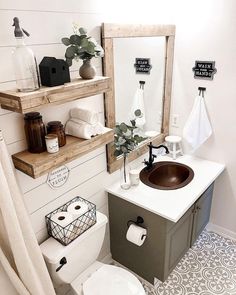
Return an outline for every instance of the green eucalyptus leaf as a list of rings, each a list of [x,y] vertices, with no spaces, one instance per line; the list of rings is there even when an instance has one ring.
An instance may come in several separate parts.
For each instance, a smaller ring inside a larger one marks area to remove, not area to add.
[[[73,34],[75,35],[71,35],[70,38],[70,43],[76,45],[80,45],[81,43],[81,39],[79,35]]]
[[[62,42],[65,46],[69,46],[71,43],[69,38],[66,37],[61,39]]]
[[[117,136],[121,136],[122,134],[122,130],[121,132],[120,128],[116,127],[115,126],[114,131]]]
[[[128,152],[128,148],[126,146],[122,146],[121,149],[123,153],[127,153]]]
[[[80,44],[82,48],[86,49],[89,43],[88,39],[86,38],[82,38],[81,43],[82,44]]]
[[[118,140],[119,145],[121,145],[125,144],[126,140],[125,139],[120,137]]]
[[[124,122],[120,124],[120,130],[124,133],[126,133],[128,129],[126,124]]]
[[[93,43],[89,42],[88,41],[88,45],[86,47],[86,52],[92,55],[96,54],[95,53],[95,47]]]
[[[68,58],[72,58],[70,59],[74,58],[76,51],[76,50],[75,46],[71,46],[66,49],[65,57]]]
[[[86,35],[87,34],[87,30],[85,28],[81,27],[80,29],[79,27],[79,31],[80,35]]]
[[[136,117],[140,117],[142,114],[141,110],[139,109],[137,109],[137,111],[136,109],[134,113]]]
[[[114,156],[116,157],[120,156],[122,153],[122,151],[116,150],[115,149]]]
[[[72,66],[72,59],[70,58],[66,58],[66,61],[69,67]]]

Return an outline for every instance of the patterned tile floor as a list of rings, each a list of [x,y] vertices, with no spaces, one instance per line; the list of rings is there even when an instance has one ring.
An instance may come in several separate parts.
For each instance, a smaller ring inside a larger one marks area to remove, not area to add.
[[[158,281],[153,288],[149,284],[142,282],[147,295],[226,295],[236,295],[236,241],[223,237],[215,233],[204,230],[193,246],[185,255],[172,272],[166,281],[163,283]]]

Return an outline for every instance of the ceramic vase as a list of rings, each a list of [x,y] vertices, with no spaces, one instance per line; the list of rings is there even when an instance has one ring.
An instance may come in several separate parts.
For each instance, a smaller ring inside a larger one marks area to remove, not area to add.
[[[130,179],[129,177],[130,167],[128,159],[128,155],[126,154],[123,155],[122,164],[120,170],[120,184],[121,188],[126,190],[130,188]]]
[[[86,79],[93,79],[95,77],[96,73],[96,68],[91,64],[91,60],[89,59],[85,59],[87,60],[83,60],[83,63],[79,70],[79,75],[80,73],[81,78]]]

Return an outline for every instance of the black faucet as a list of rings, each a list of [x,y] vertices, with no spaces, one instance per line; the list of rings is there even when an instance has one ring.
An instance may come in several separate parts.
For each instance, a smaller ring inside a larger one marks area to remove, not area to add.
[[[155,149],[164,148],[166,152],[167,155],[169,152],[168,148],[165,145],[153,146],[151,141],[149,145],[148,143],[149,151],[149,159],[148,161],[144,160],[144,164],[145,164],[147,169],[151,169],[155,158],[157,158],[155,157],[157,156],[152,154],[152,149]]]

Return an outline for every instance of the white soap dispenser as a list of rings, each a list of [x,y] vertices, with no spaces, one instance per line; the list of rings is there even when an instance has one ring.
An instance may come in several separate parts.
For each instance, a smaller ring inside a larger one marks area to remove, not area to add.
[[[15,26],[14,34],[17,41],[17,45],[12,54],[13,58],[14,67],[16,78],[16,82],[18,91],[25,92],[35,91],[35,90],[39,89],[39,79],[37,65],[35,57],[33,51],[25,45],[24,40],[24,34],[29,37],[29,33],[20,27],[18,18],[14,16],[13,23],[14,28]]]

